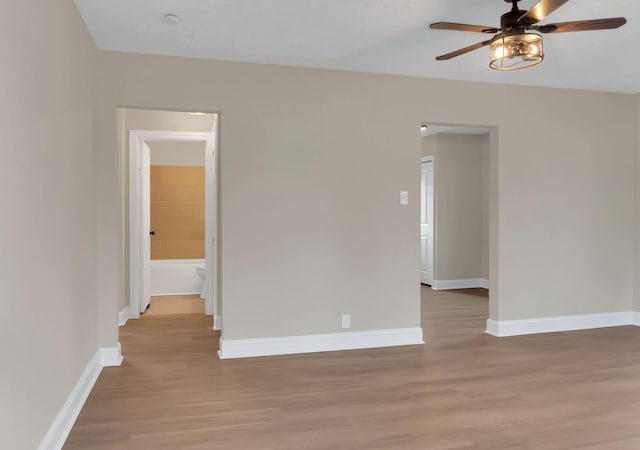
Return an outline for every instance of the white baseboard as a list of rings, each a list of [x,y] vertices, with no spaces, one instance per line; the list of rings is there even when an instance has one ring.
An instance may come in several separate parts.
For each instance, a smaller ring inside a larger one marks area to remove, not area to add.
[[[60,410],[40,444],[37,450],[61,450],[83,406],[100,374],[103,367],[116,365],[120,365],[122,358],[120,354],[120,343],[116,347],[100,348],[95,354],[85,369]],[[114,364],[117,359],[119,354],[119,359],[120,363]]]
[[[129,314],[130,308],[129,306],[125,306],[118,314],[118,318],[119,326],[124,326],[129,318]]]
[[[496,337],[502,337],[505,336],[500,334],[499,323],[501,322],[491,319],[487,319],[485,333]]]
[[[214,323],[213,330],[222,330],[222,316],[220,315],[215,315],[214,318]]]
[[[102,367],[108,367],[119,366],[122,364],[123,358],[121,351],[121,346],[119,342],[116,347],[104,347],[99,350],[100,351],[101,363]]]
[[[270,338],[244,339],[226,340],[221,338],[219,355],[220,359],[225,359],[264,356],[331,351],[424,344],[422,329],[417,327],[415,328],[387,329],[312,335],[290,336]]]
[[[598,328],[632,325],[640,325],[640,313],[630,311],[622,312],[565,316],[518,320],[502,321],[498,321],[490,319],[487,320],[486,333],[499,337],[567,331]]]
[[[489,280],[485,279],[476,278],[472,279],[465,279],[443,280],[434,280],[431,286],[433,290],[465,289],[468,288],[482,288],[489,289]]]

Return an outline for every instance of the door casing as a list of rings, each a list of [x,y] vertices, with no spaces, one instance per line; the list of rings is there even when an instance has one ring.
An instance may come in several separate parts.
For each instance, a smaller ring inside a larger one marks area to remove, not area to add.
[[[217,195],[216,168],[218,157],[216,145],[217,141],[217,115],[212,132],[151,131],[141,130],[130,130],[129,135],[129,252],[130,268],[129,272],[130,282],[129,296],[130,300],[129,311],[129,318],[136,319],[140,317],[142,305],[143,285],[143,272],[145,263],[150,263],[143,258],[142,251],[143,215],[145,211],[141,202],[143,150],[145,142],[152,141],[193,142],[205,142],[205,192],[205,251],[206,271],[205,282],[210,283],[207,290],[209,294],[205,301],[205,313],[214,316],[214,329],[221,329],[221,318],[218,312],[217,303],[218,268],[213,265],[218,262],[217,223]]]

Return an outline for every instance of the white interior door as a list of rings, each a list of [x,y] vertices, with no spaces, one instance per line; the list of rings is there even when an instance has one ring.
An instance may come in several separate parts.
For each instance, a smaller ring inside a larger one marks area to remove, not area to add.
[[[205,283],[203,291],[205,299],[205,313],[214,316],[213,329],[220,329],[218,314],[217,295],[217,285],[216,281],[218,270],[216,266],[217,262],[217,243],[215,239],[217,230],[217,217],[216,213],[217,209],[216,192],[216,150],[218,119],[216,115],[210,137],[207,139],[205,149],[205,180],[206,184],[205,201],[205,257],[206,265]]]
[[[150,149],[145,142],[142,150],[141,173],[141,186],[140,193],[141,197],[140,201],[142,218],[141,223],[141,240],[142,284],[142,289],[140,305],[140,313],[144,312],[150,303],[150,242],[151,237],[150,216],[151,211],[150,202]]]
[[[206,184],[205,191],[205,257],[206,267],[205,280],[202,295],[205,299],[205,313],[208,315],[213,315],[215,320],[216,311],[215,298],[215,275],[216,271],[215,264],[215,251],[214,247],[215,231],[216,228],[215,219],[215,132],[215,121],[211,138],[207,140],[205,148],[205,180]]]
[[[421,256],[420,279],[421,283],[431,285],[434,279],[434,214],[434,164],[432,156],[422,159],[421,170],[421,221],[420,225],[421,243]]]

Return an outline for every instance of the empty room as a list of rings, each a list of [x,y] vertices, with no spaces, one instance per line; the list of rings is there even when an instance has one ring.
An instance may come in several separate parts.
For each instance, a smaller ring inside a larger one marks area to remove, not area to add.
[[[2,15],[2,146],[0,324],[0,448],[13,450],[398,449],[640,449],[640,85],[634,44],[640,37],[640,4],[626,0],[439,0],[435,1],[205,0],[26,0],[7,3]]]

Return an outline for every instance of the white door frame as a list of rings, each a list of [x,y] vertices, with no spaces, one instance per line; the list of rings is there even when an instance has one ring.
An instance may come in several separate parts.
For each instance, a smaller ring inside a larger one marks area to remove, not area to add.
[[[428,217],[429,215],[432,219],[430,226],[430,237],[430,245],[427,246],[427,260],[431,262],[430,279],[423,281],[421,278],[421,282],[428,281],[431,286],[435,279],[435,255],[436,241],[435,236],[436,232],[435,225],[435,204],[436,200],[435,187],[435,164],[436,164],[434,155],[428,155],[430,156],[421,157],[421,164],[429,162],[432,164],[432,171],[433,173],[430,181],[432,197],[427,204],[427,209],[431,211],[426,213]],[[424,200],[421,194],[420,199],[420,209],[422,207]],[[421,190],[422,192],[422,185]]]
[[[137,130],[129,131],[129,234],[130,284],[129,295],[130,299],[129,318],[136,319],[140,317],[142,289],[142,276],[143,264],[141,248],[141,242],[142,210],[140,202],[141,176],[140,177],[143,146],[146,141],[201,142],[206,143],[205,174],[206,181],[205,196],[205,251],[206,269],[205,282],[210,283],[207,290],[209,294],[205,301],[205,312],[209,315],[213,315],[216,322],[220,321],[217,309],[217,282],[218,268],[213,266],[217,259],[217,233],[216,166],[217,154],[216,150],[217,120],[217,115],[213,130],[209,132],[153,131]]]
[[[146,142],[142,142],[142,155],[140,172],[141,176],[138,203],[141,207],[140,222],[140,229],[138,235],[141,240],[140,257],[142,262],[141,283],[140,307],[138,311],[141,313],[149,306],[151,293],[151,269],[150,264],[151,236],[150,234],[151,226],[150,222],[151,218],[151,194],[150,187],[151,175],[150,171],[151,167],[150,156],[151,151]]]

